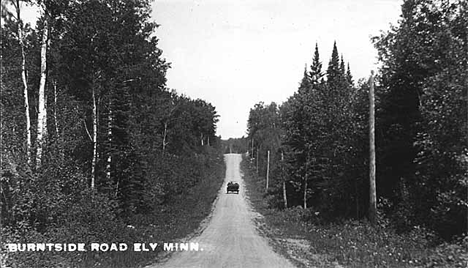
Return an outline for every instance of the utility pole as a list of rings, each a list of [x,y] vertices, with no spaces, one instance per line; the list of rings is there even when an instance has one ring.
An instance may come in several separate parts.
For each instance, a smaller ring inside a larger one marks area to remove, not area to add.
[[[310,148],[308,148],[306,160],[305,166],[304,183],[303,201],[303,208],[306,209],[307,209],[307,196],[308,178],[308,174],[309,170],[308,169],[310,154]]]
[[[256,156],[256,171],[257,175],[259,174],[258,170],[259,166],[259,150],[257,147]]]
[[[254,158],[254,139],[252,136],[251,149],[251,159]]]
[[[266,191],[268,191],[269,181],[269,171],[270,155],[270,150],[268,150],[267,155],[267,166],[266,181]]]
[[[369,137],[370,155],[370,159],[369,163],[370,165],[369,169],[370,173],[369,172],[370,186],[370,196],[369,219],[371,224],[375,225],[377,220],[376,194],[376,166],[375,143],[375,124],[374,89],[374,73],[375,72],[371,71],[370,83],[369,98],[370,102],[369,121]]]
[[[288,208],[287,196],[286,181],[286,179],[285,181],[283,177],[283,197],[284,207],[287,208]],[[284,168],[284,154],[282,150],[281,155],[282,167],[281,165],[282,171]],[[282,175],[284,175],[284,172],[282,172]]]

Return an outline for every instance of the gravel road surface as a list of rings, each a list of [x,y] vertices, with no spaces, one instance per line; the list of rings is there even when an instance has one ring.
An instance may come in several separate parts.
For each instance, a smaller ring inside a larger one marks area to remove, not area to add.
[[[168,261],[160,266],[166,268],[195,267],[212,268],[231,267],[253,267],[258,268],[285,267],[294,267],[288,260],[277,254],[273,250],[268,244],[268,241],[260,235],[256,229],[253,219],[258,215],[252,209],[246,200],[244,184],[240,171],[240,163],[242,158],[240,154],[225,154],[226,170],[226,176],[223,186],[220,191],[210,220],[208,224],[201,234],[186,242],[199,243],[200,251],[178,251],[174,253]],[[240,193],[226,193],[226,186],[228,181],[234,181],[240,183]]]

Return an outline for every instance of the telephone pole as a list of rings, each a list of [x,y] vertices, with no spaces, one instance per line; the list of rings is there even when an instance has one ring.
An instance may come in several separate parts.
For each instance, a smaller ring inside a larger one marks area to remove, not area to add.
[[[268,150],[267,155],[267,166],[266,181],[266,191],[268,191],[269,181],[269,173],[270,157],[270,150]]]
[[[369,98],[370,102],[369,121],[369,137],[370,155],[369,168],[370,190],[370,196],[369,219],[371,224],[375,225],[377,220],[376,194],[376,166],[375,143],[375,120],[374,87],[374,73],[375,72],[371,71],[370,83]]]

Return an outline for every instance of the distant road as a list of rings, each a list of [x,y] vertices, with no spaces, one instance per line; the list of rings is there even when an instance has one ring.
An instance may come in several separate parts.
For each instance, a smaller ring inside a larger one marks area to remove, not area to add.
[[[266,239],[260,236],[255,227],[253,220],[256,214],[252,210],[245,198],[244,183],[240,173],[240,163],[242,158],[240,154],[225,154],[226,170],[226,178],[217,200],[212,217],[205,230],[197,237],[187,242],[199,243],[200,251],[179,251],[173,254],[171,258],[164,264],[159,267],[170,268],[192,267],[215,268],[227,267],[262,268],[280,267],[283,268],[294,267],[290,262],[281,256],[275,253],[269,245]],[[226,184],[230,181],[237,181],[240,185],[240,194],[226,194]]]

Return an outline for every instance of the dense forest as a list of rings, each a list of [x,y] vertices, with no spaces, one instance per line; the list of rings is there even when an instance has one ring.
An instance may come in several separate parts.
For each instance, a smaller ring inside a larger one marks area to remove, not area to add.
[[[247,140],[244,136],[240,138],[230,138],[226,140],[222,140],[221,143],[224,153],[244,153],[248,152],[248,147]]]
[[[29,1],[12,0],[2,2],[1,59],[1,177],[0,186],[2,243],[55,243],[148,241],[178,232],[176,221],[194,215],[190,220],[195,226],[206,216],[222,182],[223,161],[221,155],[220,138],[215,136],[218,117],[214,106],[200,99],[194,100],[166,87],[166,72],[171,65],[163,58],[155,32],[158,25],[150,20],[150,0],[122,1],[33,0]],[[88,267],[128,267],[144,260],[143,255],[136,259],[110,254],[99,256],[95,254],[36,252],[5,255],[3,251],[0,264],[15,267],[53,267],[70,265]],[[25,23],[22,11],[25,5],[35,5],[41,14],[35,27]],[[200,187],[208,188],[202,198],[196,192]],[[121,258],[112,262],[111,257]]]
[[[468,5],[467,1],[405,0],[399,22],[372,39],[378,52],[379,68],[375,76],[376,143],[378,224],[389,225],[400,231],[420,227],[434,233],[436,237],[448,240],[467,234],[468,151]],[[269,185],[266,197],[271,207],[279,209],[300,206],[309,209],[317,222],[337,222],[348,219],[362,220],[368,217],[369,205],[369,79],[354,80],[350,68],[335,42],[327,66],[323,65],[317,44],[310,66],[305,68],[298,90],[283,105],[258,103],[251,109],[248,121],[248,151],[260,177],[269,177]],[[270,157],[269,167],[267,161],[268,153]]]

